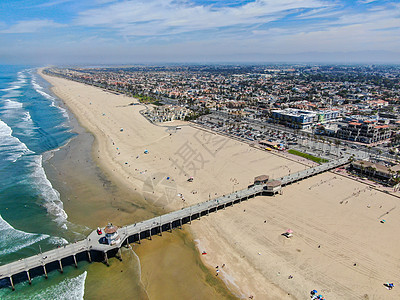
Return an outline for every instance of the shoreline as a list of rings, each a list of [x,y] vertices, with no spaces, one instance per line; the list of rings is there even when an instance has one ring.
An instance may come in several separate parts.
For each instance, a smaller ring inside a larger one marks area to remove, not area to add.
[[[110,174],[104,174],[104,179],[100,179],[103,168],[97,156],[99,144],[96,138],[87,128],[83,126],[75,114],[71,110],[73,131],[78,134],[63,147],[53,152],[46,169],[56,187],[64,197],[64,207],[69,215],[68,220],[73,223],[84,224],[93,229],[100,225],[99,220],[104,220],[108,217],[116,223],[121,225],[139,221],[152,217],[163,212],[162,209],[144,201],[138,197],[130,195],[133,188],[128,189],[123,181],[118,181],[115,177],[108,179]],[[130,251],[124,251],[125,262],[121,263],[115,259],[110,260],[111,268],[106,268],[102,265],[87,265],[88,276],[85,291],[85,295],[96,297],[105,296],[97,292],[98,280],[105,283],[112,282],[120,286],[121,290],[118,294],[119,299],[123,299],[128,295],[135,295],[142,299],[147,292],[144,288],[140,276],[137,278],[135,258],[139,259],[137,255],[131,256]],[[192,240],[191,233],[184,228],[183,232],[173,232],[172,236],[168,238],[168,242],[161,242],[162,247],[166,249],[172,248],[179,251],[179,255],[186,257],[184,266],[192,271],[186,273],[186,277],[192,280],[192,286],[198,289],[198,294],[213,298],[228,299],[232,298],[222,281],[218,280],[211,284],[205,278],[210,275],[210,269],[201,269],[196,261],[199,255],[195,249],[186,246]],[[147,261],[141,267],[144,271],[153,269],[156,265],[147,258],[153,256],[160,249],[153,240],[138,246],[137,250],[140,255],[140,260]],[[169,292],[172,297],[179,297],[183,294],[188,293],[187,286],[175,290],[173,280],[169,285],[173,288]],[[118,197],[122,199],[119,203],[97,204],[105,199],[97,194],[108,193],[108,197]],[[131,273],[132,279],[128,282],[121,276],[118,265],[126,264],[131,267],[123,267],[120,272]],[[95,218],[87,213],[93,210],[83,203],[98,206],[94,210],[98,212]],[[154,288],[151,293],[154,299],[163,299],[163,294],[158,293]],[[172,260],[181,258],[176,253],[168,253]],[[160,271],[158,276],[165,277],[171,277],[169,273]],[[120,282],[126,282],[126,286],[133,286],[132,290],[127,290]],[[114,211],[110,216],[104,211],[103,205],[107,211]],[[96,181],[105,182],[106,187],[99,185]],[[119,218],[121,213],[125,214],[129,217]],[[52,90],[55,95],[62,101],[60,96]],[[137,214],[141,209],[144,213]],[[78,181],[84,182],[82,185]]]
[[[212,269],[223,264],[225,269],[219,268],[219,275],[236,295],[247,298],[251,295],[256,299],[303,299],[309,296],[309,290],[316,289],[331,299],[372,297],[379,298],[387,297],[387,291],[382,288],[382,282],[393,281],[400,276],[399,271],[389,262],[400,260],[396,251],[400,246],[400,242],[392,239],[390,233],[400,226],[400,215],[396,209],[385,218],[390,221],[382,226],[375,217],[397,205],[393,197],[367,189],[364,184],[330,173],[325,173],[284,188],[284,194],[273,197],[258,197],[193,223],[189,229],[198,243],[198,253],[204,263]],[[108,134],[99,136],[99,152],[95,153],[101,163],[106,164],[110,174],[115,174],[120,180],[142,192],[146,201],[156,206],[162,211],[176,209],[245,187],[250,184],[255,176],[266,174],[273,178],[304,169],[303,163],[280,157],[223,137],[185,126],[178,132],[170,132],[165,128],[152,125],[139,114],[138,108],[126,106],[133,98],[110,94],[96,88],[58,78],[50,78],[64,94],[58,96],[76,107],[76,113],[81,115],[93,128]],[[190,149],[194,150],[197,158],[186,161],[182,160],[183,155]],[[289,228],[294,229],[294,238],[287,239],[280,234]],[[195,175],[192,183],[187,182],[188,177]],[[398,292],[393,290],[390,295],[399,296]],[[190,169],[197,162],[197,170]],[[202,251],[206,251],[207,255],[200,256]],[[150,154],[142,154],[146,148]],[[180,164],[172,163],[180,160]]]

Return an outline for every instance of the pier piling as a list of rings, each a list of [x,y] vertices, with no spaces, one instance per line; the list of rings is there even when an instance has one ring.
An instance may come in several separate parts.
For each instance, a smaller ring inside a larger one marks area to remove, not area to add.
[[[45,265],[43,265],[44,275],[45,273],[45,279],[48,279],[48,276],[47,271]]]
[[[31,284],[31,280],[29,272],[29,270],[26,271],[26,272],[29,284],[30,286]]]
[[[73,255],[74,262],[76,269],[78,267],[76,257],[77,256]]]
[[[63,268],[61,260],[59,260],[60,272],[63,273]]]
[[[104,251],[104,257],[105,261],[104,261],[107,266],[109,266],[107,253],[108,252]]]
[[[121,262],[122,260],[122,252],[120,247],[118,250],[118,258]]]
[[[10,279],[10,283],[12,288],[12,291],[15,291],[15,289],[12,277],[11,275],[9,278]]]

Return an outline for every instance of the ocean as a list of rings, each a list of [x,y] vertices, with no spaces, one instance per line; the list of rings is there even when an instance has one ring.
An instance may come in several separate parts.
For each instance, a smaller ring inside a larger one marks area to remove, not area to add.
[[[0,67],[0,264],[4,264],[18,259],[36,254],[84,237],[84,233],[87,229],[69,222],[58,191],[54,188],[47,177],[42,164],[52,157],[53,153],[66,144],[75,136],[67,111],[62,104],[49,90],[49,84],[38,75],[35,68],[20,66],[4,66]],[[53,280],[46,280],[42,277],[34,277],[32,287],[25,283],[17,284],[15,293],[8,288],[0,288],[0,299],[16,298],[21,299],[83,299],[86,274],[85,268],[76,269],[68,266],[61,277],[55,272],[48,274]]]

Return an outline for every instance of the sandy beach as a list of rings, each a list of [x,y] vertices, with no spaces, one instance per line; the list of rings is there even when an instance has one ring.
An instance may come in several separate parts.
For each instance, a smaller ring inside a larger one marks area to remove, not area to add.
[[[194,237],[200,257],[226,284],[231,291],[240,298],[269,299],[308,299],[310,290],[316,289],[328,299],[400,299],[400,243],[396,231],[400,224],[400,218],[397,203],[400,199],[343,176],[329,172],[284,188],[283,194],[272,197],[258,197],[184,226]],[[96,137],[92,155],[96,163],[113,181],[126,187],[126,194],[130,193],[160,212],[177,209],[246,187],[252,183],[255,176],[266,174],[273,178],[307,168],[303,162],[279,156],[204,130],[194,128],[184,123],[180,123],[181,130],[175,130],[171,122],[159,127],[148,122],[139,112],[146,108],[142,105],[130,105],[137,100],[122,95],[118,95],[93,87],[59,78],[41,75],[53,85],[52,91],[62,99],[83,126]],[[129,205],[129,199],[116,199],[113,204],[115,209],[108,215],[109,220],[115,220],[122,224],[128,224],[138,209]],[[143,266],[142,278],[147,290],[152,290],[152,274]],[[104,216],[104,212],[88,218],[86,226],[95,226],[94,222]],[[294,236],[288,239],[280,235],[289,228],[294,231]],[[66,212],[72,208],[79,199],[71,199],[71,203],[65,203]],[[382,285],[386,282],[394,282],[396,287],[389,291]],[[193,175],[193,183],[186,180]],[[145,213],[137,213],[145,218]]]

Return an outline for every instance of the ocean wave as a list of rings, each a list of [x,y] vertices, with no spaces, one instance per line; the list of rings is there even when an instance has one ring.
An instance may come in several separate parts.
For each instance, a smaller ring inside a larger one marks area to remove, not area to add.
[[[23,106],[24,105],[20,102],[13,100],[9,99],[5,99],[4,101],[3,108],[9,109],[22,108]]]
[[[21,88],[27,81],[25,74],[22,72],[18,72],[16,81],[10,83],[10,87],[0,89],[0,91],[9,92],[9,93],[5,95],[5,97],[16,96],[21,94],[16,90],[22,89]]]
[[[40,291],[36,294],[30,296],[30,299],[38,300],[49,299],[77,300],[84,299],[84,294],[85,282],[87,275],[86,271],[79,276],[72,278],[68,278],[56,285],[51,286],[45,289]]]
[[[17,138],[12,135],[12,129],[4,122],[0,118],[0,150],[1,156],[3,161],[10,161],[14,162],[24,155],[29,154],[35,153],[29,149],[26,145]]]
[[[2,103],[3,104],[0,110],[1,115],[2,115],[6,118],[8,123],[13,124],[13,128],[19,135],[30,136],[36,135],[35,134],[36,127],[29,112],[24,109],[23,103],[13,100],[9,99],[5,99]]]
[[[44,91],[44,87],[41,86],[36,80],[36,76],[32,74],[31,81],[31,83],[35,91],[47,99],[52,101],[52,102],[56,100],[56,98],[50,95]]]
[[[55,98],[43,91],[43,90],[35,88],[36,93],[37,92],[47,99],[52,101],[52,105],[55,100]]]
[[[60,110],[65,118],[69,119],[69,116],[66,109],[56,104],[56,102],[57,98],[54,97],[45,92],[43,87],[37,83],[37,82],[34,75],[32,75],[32,79],[31,82],[33,87],[37,93],[38,93],[48,100],[52,101],[51,102],[49,106],[54,107]]]
[[[31,84],[32,82],[32,85],[34,88],[35,89],[43,90],[43,87],[38,84],[37,83],[35,79],[32,79]],[[36,77],[31,77],[34,78]]]
[[[8,88],[1,89],[1,91],[7,91],[5,92],[10,91],[16,90],[21,88],[21,85],[14,85]]]
[[[42,240],[49,238],[50,236],[45,234],[41,234],[27,233],[23,231],[18,230],[14,228],[0,216],[0,255],[12,253],[36,243]]]
[[[38,190],[44,201],[43,205],[47,209],[48,213],[56,217],[56,221],[66,227],[65,223],[68,217],[67,213],[63,210],[63,202],[61,201],[59,192],[55,189],[53,187],[51,183],[48,179],[45,173],[44,169],[42,165],[42,155],[35,155],[33,162],[34,170],[31,176],[35,179],[33,184],[35,185]]]
[[[27,82],[27,78],[25,72],[26,71],[19,71],[17,74],[17,80],[18,78],[17,83],[24,85],[22,84],[25,84]]]

